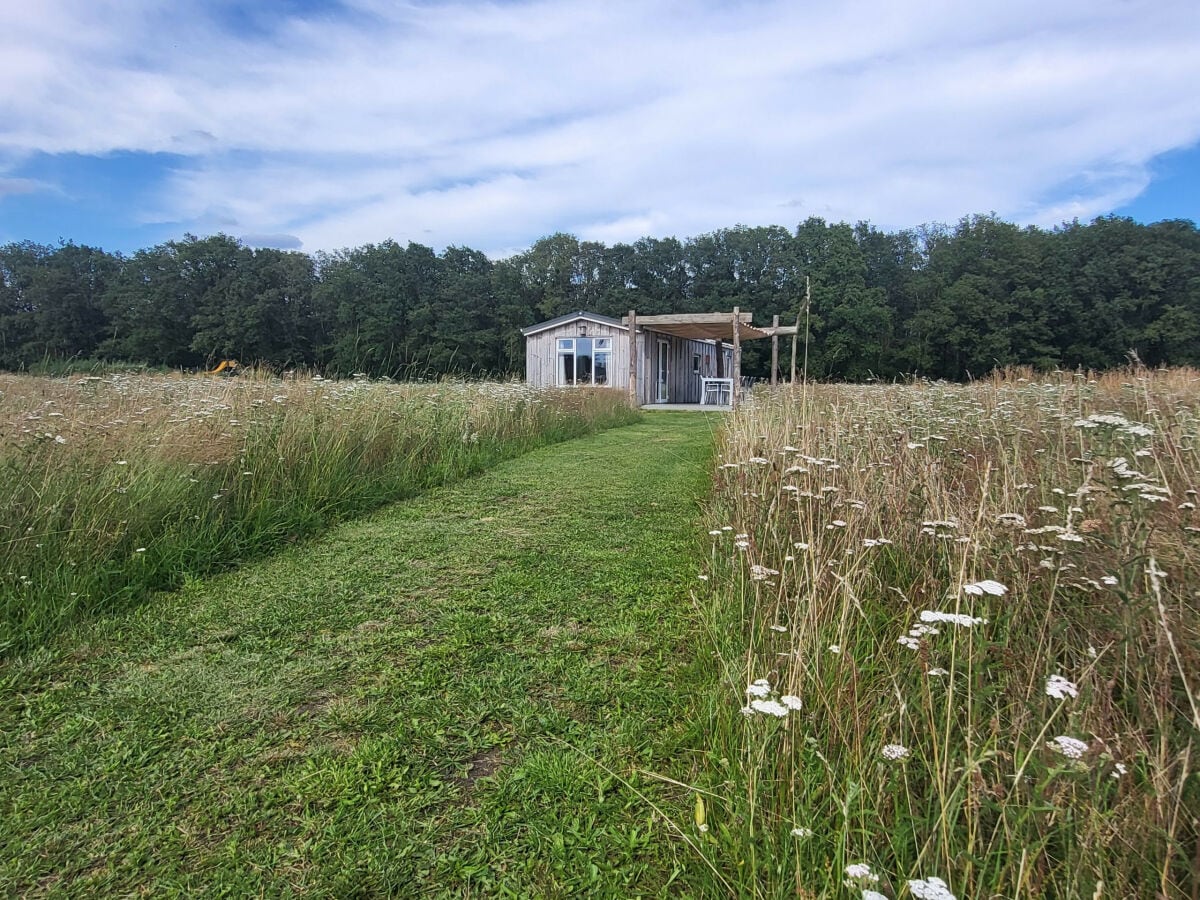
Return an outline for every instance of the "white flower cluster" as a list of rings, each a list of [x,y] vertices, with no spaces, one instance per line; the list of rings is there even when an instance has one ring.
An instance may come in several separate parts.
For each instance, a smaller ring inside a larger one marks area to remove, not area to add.
[[[925,879],[909,879],[908,884],[911,895],[920,900],[956,900],[955,896],[950,890],[946,882],[937,876],[931,876]]]
[[[962,589],[965,593],[978,596],[986,594],[996,596],[1003,596],[1009,589],[1001,583],[991,579],[986,579],[980,581],[963,585]]]
[[[785,718],[790,711],[799,711],[803,705],[801,699],[794,695],[784,695],[777,700],[771,699],[772,689],[768,679],[757,679],[746,688],[746,695],[751,698],[746,706],[741,709],[742,714],[747,717],[752,717],[757,714],[769,715],[779,718]]]
[[[879,881],[879,875],[874,873],[871,869],[870,865],[866,863],[855,863],[846,866],[845,873],[848,878],[856,881],[876,883]]]
[[[1049,748],[1069,759],[1080,759],[1088,749],[1088,745],[1080,740],[1069,736],[1061,735],[1056,737],[1047,744]]]
[[[920,614],[921,623],[945,623],[968,628],[989,622],[986,618],[974,617],[966,614],[952,613],[929,610],[923,610]]]
[[[1094,429],[1104,427],[1112,428],[1121,433],[1136,437],[1148,437],[1154,434],[1153,429],[1143,424],[1132,422],[1120,414],[1111,413],[1107,414],[1093,414],[1074,422],[1075,427],[1083,429]]]
[[[903,759],[910,755],[910,750],[902,745],[898,744],[887,744],[882,749],[881,753],[884,758],[890,761],[895,761]]]
[[[1071,682],[1061,675],[1055,674],[1048,677],[1045,687],[1045,693],[1049,696],[1056,699],[1064,699],[1068,696],[1074,698],[1078,696],[1078,689],[1075,683]]]

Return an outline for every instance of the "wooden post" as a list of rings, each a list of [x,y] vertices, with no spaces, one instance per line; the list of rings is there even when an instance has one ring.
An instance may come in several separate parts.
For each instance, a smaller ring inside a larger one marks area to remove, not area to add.
[[[794,384],[796,380],[796,365],[797,351],[798,329],[792,333],[791,351],[790,384]]]
[[[740,398],[741,386],[740,382],[741,374],[741,351],[740,328],[740,309],[736,306],[733,311],[733,364],[731,398],[731,406],[736,407]]]
[[[715,377],[720,378],[725,377],[724,367],[723,340],[717,339],[715,344],[716,354],[716,362]]]
[[[778,336],[777,332],[773,331],[772,336],[772,350],[771,361],[770,384],[773,388],[777,383],[778,357]],[[779,327],[780,315],[773,315],[772,328],[776,329]]]
[[[631,404],[635,410],[639,407],[637,388],[637,353],[636,330],[636,313],[635,309],[630,309],[628,316],[629,340],[629,393]]]

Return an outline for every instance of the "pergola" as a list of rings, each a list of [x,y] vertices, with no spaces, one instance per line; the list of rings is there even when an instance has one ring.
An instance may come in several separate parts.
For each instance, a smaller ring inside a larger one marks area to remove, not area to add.
[[[630,397],[637,403],[637,373],[636,330],[639,325],[657,332],[694,340],[715,340],[717,344],[716,358],[719,377],[724,377],[722,344],[729,341],[733,348],[733,362],[731,404],[736,405],[741,395],[741,341],[771,337],[772,349],[771,384],[777,384],[778,352],[778,335],[796,335],[798,326],[779,326],[779,315],[774,316],[771,327],[757,327],[752,324],[753,314],[735,307],[732,312],[692,313],[657,315],[639,317],[632,308],[621,323],[628,326],[630,371],[629,376]],[[792,371],[794,378],[795,362],[795,342],[793,341]]]

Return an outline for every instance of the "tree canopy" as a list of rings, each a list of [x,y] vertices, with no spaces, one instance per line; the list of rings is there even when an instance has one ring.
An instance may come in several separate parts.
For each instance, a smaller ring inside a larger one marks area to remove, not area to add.
[[[1146,364],[1200,365],[1200,232],[1192,221],[1174,220],[1146,225],[1115,216],[1048,229],[1021,227],[989,215],[895,232],[810,218],[791,231],[778,226],[726,228],[684,240],[652,237],[608,246],[561,233],[544,237],[523,253],[497,262],[471,248],[451,246],[442,251],[391,241],[312,256],[297,252],[250,248],[226,235],[170,241],[126,256],[68,242],[53,247],[24,242],[0,246],[0,368],[19,370],[53,360],[92,359],[195,368],[225,357],[276,368],[306,367],[335,375],[359,372],[397,377],[515,374],[523,370],[522,326],[579,309],[617,316],[633,307],[646,314],[740,309],[753,311],[756,322],[808,323],[810,372],[817,377],[852,380],[920,375],[960,380],[1006,366],[1111,368],[1134,352]],[[745,371],[765,375],[767,351],[752,343],[746,346]],[[805,279],[811,284],[811,305],[805,310]]]

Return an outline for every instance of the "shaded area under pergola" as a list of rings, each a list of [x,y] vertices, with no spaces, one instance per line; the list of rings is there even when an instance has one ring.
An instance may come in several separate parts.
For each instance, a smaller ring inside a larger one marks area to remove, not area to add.
[[[658,332],[686,339],[716,341],[718,377],[724,377],[722,345],[727,342],[733,345],[733,371],[728,375],[732,380],[731,402],[736,406],[741,394],[741,341],[746,340],[772,338],[771,384],[775,385],[778,365],[778,336],[797,334],[797,326],[779,326],[779,316],[774,316],[771,327],[755,327],[752,322],[753,314],[735,307],[731,312],[691,313],[639,316],[633,308],[622,320],[622,324],[628,326],[630,349],[629,392],[636,406],[637,399],[637,370],[636,331],[639,326]],[[793,340],[793,374],[795,369],[795,344]]]

